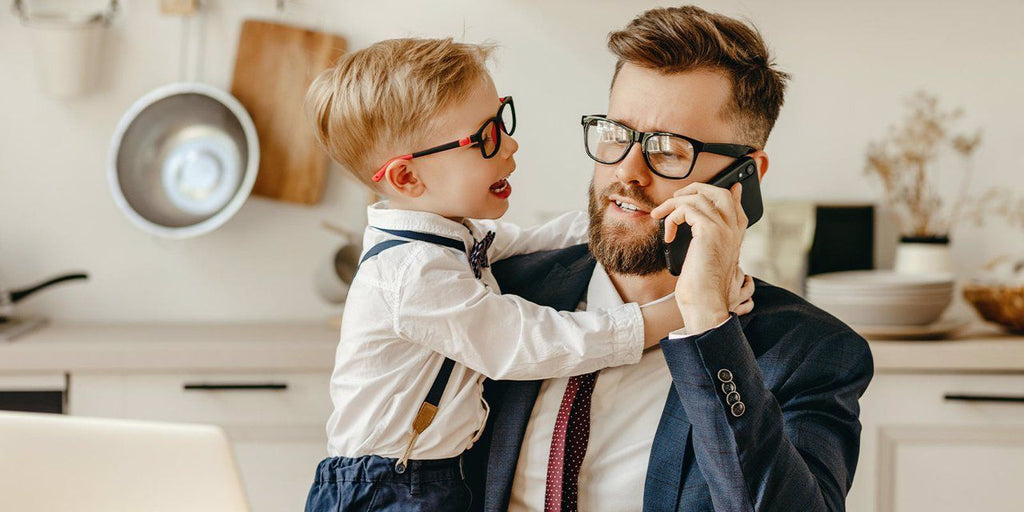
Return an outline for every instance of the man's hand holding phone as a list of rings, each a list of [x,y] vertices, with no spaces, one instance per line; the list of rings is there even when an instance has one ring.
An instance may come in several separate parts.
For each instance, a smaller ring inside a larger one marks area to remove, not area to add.
[[[669,243],[675,238],[678,226],[685,223],[690,226],[692,237],[682,265],[676,287],[676,301],[684,321],[686,334],[700,334],[726,321],[737,300],[742,298],[738,307],[747,309],[736,314],[748,313],[754,305],[741,294],[753,292],[753,283],[747,275],[738,280],[740,247],[749,221],[742,204],[742,183],[737,183],[728,189],[704,183],[691,183],[651,212],[653,219],[664,219],[665,242]]]

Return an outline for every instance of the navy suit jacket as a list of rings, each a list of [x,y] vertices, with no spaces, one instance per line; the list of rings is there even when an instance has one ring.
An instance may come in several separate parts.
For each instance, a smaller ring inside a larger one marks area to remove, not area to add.
[[[789,292],[757,279],[753,311],[691,340],[661,340],[661,347],[674,383],[667,395],[650,456],[643,498],[644,511],[796,511],[843,510],[858,459],[860,430],[858,401],[873,375],[873,362],[867,343],[843,323]],[[484,434],[466,456],[466,474],[477,510],[506,511],[524,433],[540,388],[541,381],[487,381],[484,392],[492,410]],[[596,263],[585,244],[566,249],[525,255],[495,263],[493,269],[503,291],[561,310],[574,310],[584,297]],[[717,372],[728,368],[746,409],[738,418],[731,414]],[[601,453],[587,452],[586,457],[601,457]]]

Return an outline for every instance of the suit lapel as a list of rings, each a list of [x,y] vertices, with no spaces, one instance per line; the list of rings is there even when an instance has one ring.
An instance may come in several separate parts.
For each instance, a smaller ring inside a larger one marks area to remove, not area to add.
[[[494,384],[501,391],[490,394],[490,401],[496,405],[492,407],[492,428],[485,487],[485,507],[488,511],[506,510],[509,503],[513,480],[526,428],[541,385],[541,381],[507,381]]]
[[[652,447],[645,483],[643,503],[643,510],[647,511],[666,510],[677,511],[681,488],[683,467],[689,444],[691,425],[673,386],[669,390],[661,420],[658,426]]]
[[[514,477],[527,425],[540,389],[542,381],[506,381],[495,383],[490,399],[492,403],[492,433],[486,482],[485,509],[490,510],[507,510]],[[544,278],[527,283],[516,283],[515,293],[532,302],[549,306],[561,311],[574,311],[585,295],[595,266],[595,259],[586,251],[585,256],[565,265],[556,262]]]
[[[582,257],[566,265],[559,262],[554,263],[550,270],[544,278],[527,283],[520,283],[515,293],[537,304],[546,305],[558,310],[567,311],[574,311],[582,300],[586,292],[596,264],[593,256],[588,251]]]

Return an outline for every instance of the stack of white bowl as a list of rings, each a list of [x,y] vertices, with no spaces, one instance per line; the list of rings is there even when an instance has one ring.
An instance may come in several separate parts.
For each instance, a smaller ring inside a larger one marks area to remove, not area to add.
[[[952,301],[955,283],[953,274],[899,274],[891,271],[876,270],[840,272],[810,276],[807,281],[807,300],[853,326],[921,326],[935,323]]]

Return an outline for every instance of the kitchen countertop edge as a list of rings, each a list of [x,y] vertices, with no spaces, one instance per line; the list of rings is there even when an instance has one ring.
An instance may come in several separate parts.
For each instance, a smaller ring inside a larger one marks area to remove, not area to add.
[[[214,323],[108,323],[56,322],[11,341],[0,341],[0,373],[18,373],[104,371],[183,371],[272,372],[277,371],[328,372],[333,368],[339,328],[326,320],[322,322]],[[954,339],[930,341],[869,340],[876,373],[933,372],[962,373],[994,372],[999,373],[1024,373],[1024,337],[1006,334],[987,326],[980,325],[965,331]]]
[[[327,322],[235,323],[109,323],[55,322],[10,341],[0,341],[0,372],[13,373],[104,371],[247,371],[262,372],[287,371],[329,372],[333,367],[338,338],[338,329]]]

